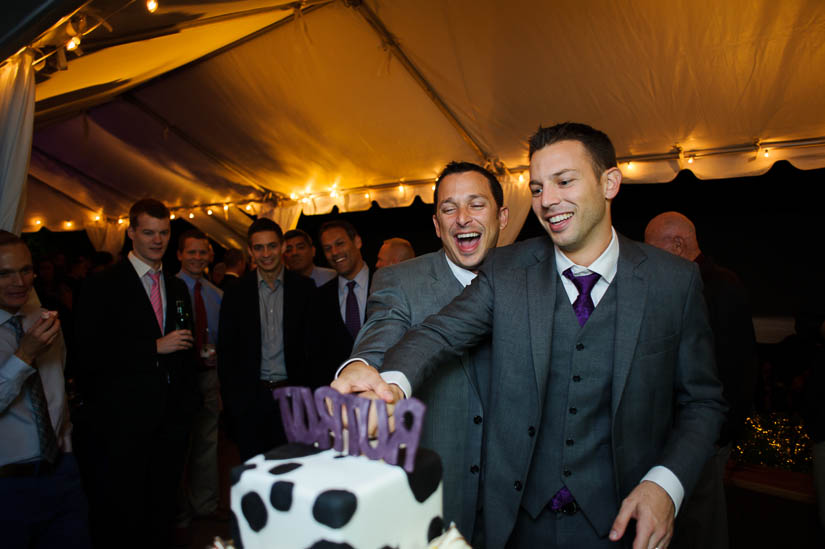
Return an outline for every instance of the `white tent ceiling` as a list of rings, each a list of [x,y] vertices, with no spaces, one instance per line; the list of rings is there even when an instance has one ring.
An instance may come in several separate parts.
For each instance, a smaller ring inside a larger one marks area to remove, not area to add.
[[[763,174],[776,160],[787,159],[802,169],[825,167],[825,6],[821,0],[632,1],[379,0],[302,2],[251,0],[218,3],[187,0],[160,0],[160,10],[151,16],[139,1],[108,17],[113,33],[102,27],[84,37],[80,58],[69,53],[68,70],[53,72],[36,85],[36,120],[24,230],[98,225],[126,214],[131,201],[150,194],[196,219],[218,241],[238,245],[249,221],[240,210],[249,199],[258,213],[280,200],[274,216],[289,226],[300,213],[366,209],[374,199],[383,206],[408,205],[417,194],[430,201],[432,179],[448,160],[488,161],[508,171],[511,197],[527,194],[518,176],[527,164],[525,140],[539,125],[569,120],[590,123],[611,135],[619,156],[634,162],[621,166],[629,182],[669,182],[681,168],[691,168],[701,179]],[[126,2],[102,0],[93,2],[104,16]],[[204,223],[206,204],[217,204],[214,217]]]

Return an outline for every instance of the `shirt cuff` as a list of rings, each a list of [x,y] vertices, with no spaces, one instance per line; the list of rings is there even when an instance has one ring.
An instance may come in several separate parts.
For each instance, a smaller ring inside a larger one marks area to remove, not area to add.
[[[36,370],[18,357],[12,353],[0,367],[0,392],[0,411],[5,410],[18,395],[22,392],[24,384],[28,377],[36,373]]]
[[[401,389],[404,394],[405,398],[409,398],[412,392],[411,385],[406,375],[399,371],[387,371],[379,373],[384,381],[389,384],[395,384]],[[369,364],[365,359],[354,357],[344,362],[335,372],[334,379],[337,379],[344,368],[353,362],[360,361]]]
[[[675,512],[674,516],[678,515],[679,510],[684,498],[684,489],[681,482],[671,470],[663,466],[654,466],[642,479],[642,481],[650,481],[655,483],[665,490],[673,501]]]

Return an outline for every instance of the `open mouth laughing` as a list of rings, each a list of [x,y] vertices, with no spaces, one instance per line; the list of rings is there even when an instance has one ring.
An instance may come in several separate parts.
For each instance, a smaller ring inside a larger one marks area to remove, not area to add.
[[[455,235],[454,237],[457,246],[462,253],[471,253],[477,249],[481,239],[481,232],[469,232]]]

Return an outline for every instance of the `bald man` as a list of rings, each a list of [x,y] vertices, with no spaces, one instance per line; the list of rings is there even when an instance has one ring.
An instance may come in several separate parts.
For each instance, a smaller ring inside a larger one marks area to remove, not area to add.
[[[397,264],[415,257],[415,253],[413,248],[409,241],[401,238],[392,238],[385,240],[379,251],[376,265],[376,269]]]
[[[717,451],[707,464],[691,498],[685,504],[676,520],[675,531],[671,549],[701,547],[725,549],[729,546],[723,481],[725,468],[734,440],[740,436],[744,421],[751,408],[756,372],[755,338],[748,299],[743,285],[735,273],[717,265],[702,253],[698,243],[695,226],[687,217],[677,212],[667,212],[652,218],[645,231],[645,242],[659,248],[698,264],[704,286],[704,297],[708,307],[711,327],[715,337],[715,354],[719,377],[723,385],[723,393],[730,407],[717,444]]]

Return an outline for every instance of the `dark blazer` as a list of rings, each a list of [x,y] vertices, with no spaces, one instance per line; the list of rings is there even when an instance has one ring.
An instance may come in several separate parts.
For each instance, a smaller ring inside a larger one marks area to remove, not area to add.
[[[339,280],[340,276],[336,276],[318,288],[319,307],[316,316],[320,332],[324,334],[325,356],[324,360],[336,364],[336,368],[342,363],[348,359],[353,348],[355,340],[349,332],[341,316],[338,289]],[[373,272],[369,270],[368,294],[372,283]],[[332,382],[331,377],[326,383]]]
[[[480,473],[483,413],[479,388],[471,361],[481,361],[477,353],[468,352],[443,364],[414,396],[428,405],[420,445],[436,450],[441,457],[444,469],[444,523],[455,521],[461,532],[470,540],[474,526]],[[448,266],[445,253],[440,250],[376,271],[367,305],[367,320],[359,334],[351,356],[361,358],[381,370],[386,350],[399,341],[408,330],[452,301],[464,289]],[[487,375],[488,364],[475,364],[481,375]]]
[[[712,340],[697,266],[666,252],[620,237],[620,254],[616,277],[617,307],[611,391],[611,440],[616,491],[620,500],[628,495],[652,466],[663,465],[677,475],[688,496],[713,448],[725,411],[720,385],[715,375]],[[452,303],[414,329],[385,354],[385,366],[404,372],[416,390],[439,365],[479,342],[485,334],[492,333],[491,390],[486,410],[483,503],[485,537],[488,547],[503,547],[511,532],[518,513],[539,427],[551,362],[556,285],[559,281],[551,239],[541,237],[496,250],[485,262],[476,280]]]
[[[703,292],[708,308],[709,320],[715,339],[715,354],[718,374],[723,387],[723,394],[730,407],[717,444],[722,446],[739,437],[743,431],[745,418],[751,411],[757,375],[756,341],[752,320],[751,309],[745,288],[735,273],[718,265],[708,257],[701,254],[695,260],[699,266],[704,288]]]
[[[92,408],[94,421],[110,435],[120,433],[132,437],[148,435],[160,428],[186,436],[201,399],[196,383],[197,358],[194,349],[163,355],[157,353],[156,341],[162,334],[147,294],[128,258],[108,270],[88,278],[78,307],[76,332],[80,356],[77,366],[78,376],[84,398]],[[191,312],[189,293],[183,282],[164,270],[166,299],[165,332],[169,333],[175,329],[175,300],[184,300],[186,309]]]
[[[222,396],[228,411],[236,416],[243,415],[250,403],[250,395],[255,395],[260,379],[261,349],[261,324],[257,273],[252,271],[245,274],[236,285],[229,288],[224,294],[220,312],[220,328],[217,349],[218,367]],[[284,270],[283,323],[284,352],[289,384],[293,385],[315,387],[328,383],[334,373],[323,369],[317,354],[320,346],[315,343],[317,337],[313,330],[312,312],[316,305],[316,289],[311,279]]]

